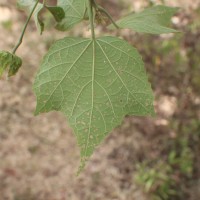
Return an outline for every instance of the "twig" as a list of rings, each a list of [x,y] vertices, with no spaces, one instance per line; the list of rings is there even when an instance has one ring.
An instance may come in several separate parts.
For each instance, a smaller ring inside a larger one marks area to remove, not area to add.
[[[17,44],[12,51],[12,52],[14,55],[17,49],[18,49],[21,44],[23,40],[24,35],[29,22],[37,6],[39,2],[39,0],[37,0],[32,10],[31,9],[31,13],[30,13],[28,18],[24,26],[20,37]]]

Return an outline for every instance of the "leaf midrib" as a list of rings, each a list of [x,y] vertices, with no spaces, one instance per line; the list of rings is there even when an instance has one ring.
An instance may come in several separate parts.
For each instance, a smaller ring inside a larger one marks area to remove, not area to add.
[[[94,38],[92,41],[91,39],[93,50],[93,58],[92,63],[93,61],[92,66],[92,82],[91,80],[92,86],[92,92],[91,103],[92,101],[91,106],[91,111],[90,116],[89,127],[89,131],[88,131],[86,143],[85,148],[84,157],[86,157],[87,147],[88,149],[89,140],[91,132],[91,128],[92,118],[94,106],[94,88],[95,72],[95,65],[96,49],[96,41]]]

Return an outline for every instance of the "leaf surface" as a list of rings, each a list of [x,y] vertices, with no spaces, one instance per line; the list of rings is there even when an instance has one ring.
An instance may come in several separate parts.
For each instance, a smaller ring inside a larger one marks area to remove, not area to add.
[[[171,19],[172,16],[177,12],[178,8],[174,8],[161,5],[160,5],[149,8],[148,8],[139,13],[132,13],[127,16],[124,17],[115,23],[121,28],[127,28],[137,32],[148,33],[155,34],[159,34],[177,32],[179,31],[177,31],[168,27],[170,23]],[[110,25],[110,28],[113,28],[113,25]]]
[[[55,27],[59,30],[64,31],[68,30],[74,26],[75,25],[82,21],[85,17],[86,13],[86,0],[58,0],[58,6],[62,7],[65,12],[65,18]]]
[[[63,112],[68,119],[70,125],[73,129],[79,144],[81,152],[81,163],[80,170],[84,167],[86,161],[92,154],[96,146],[99,145],[112,129],[121,124],[122,120],[125,115],[154,115],[153,102],[153,94],[145,71],[143,62],[137,50],[121,39],[114,37],[102,37],[95,40],[80,38],[65,38],[60,40],[53,44],[46,56],[44,58],[40,69],[36,77],[34,85],[34,89],[37,99],[36,115],[37,114],[54,110]]]
[[[22,62],[21,58],[6,51],[0,51],[0,78],[6,70],[7,68],[8,70],[8,75],[9,77],[15,75],[18,71],[22,64]]]
[[[64,11],[61,7],[55,6],[45,6],[50,12],[54,17],[57,22],[63,21],[62,20],[65,16],[65,12]]]

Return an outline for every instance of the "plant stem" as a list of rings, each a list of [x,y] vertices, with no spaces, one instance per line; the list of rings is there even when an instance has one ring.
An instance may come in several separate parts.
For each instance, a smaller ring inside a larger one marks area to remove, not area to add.
[[[110,14],[102,7],[97,4],[95,0],[93,0],[93,2],[97,10],[99,10],[99,11],[104,13],[110,20],[114,26],[118,29],[119,29],[119,27],[115,22]]]
[[[39,0],[37,0],[32,10],[31,9],[31,13],[30,13],[28,18],[24,26],[20,37],[17,44],[12,51],[12,52],[14,55],[17,49],[18,49],[21,44],[23,40],[24,35],[29,22],[37,6],[39,2]]]
[[[90,26],[91,30],[92,38],[94,41],[95,37],[94,24],[94,20],[93,5],[92,0],[88,0],[88,10],[90,23],[91,28]]]

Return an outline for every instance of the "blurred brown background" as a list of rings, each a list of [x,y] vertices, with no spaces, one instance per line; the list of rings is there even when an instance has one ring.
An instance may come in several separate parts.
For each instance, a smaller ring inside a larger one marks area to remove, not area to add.
[[[54,22],[49,14],[43,13],[46,21],[46,30],[42,36],[38,34],[33,21],[29,25],[22,45],[16,53],[23,58],[23,66],[18,74],[8,80],[4,77],[0,82],[0,200],[145,200],[200,200],[200,64],[200,0],[168,0],[164,1],[132,0],[115,0],[103,1],[98,1],[109,10],[115,19],[124,14],[134,10],[138,11],[147,6],[159,3],[172,6],[177,6],[182,8],[172,20],[174,27],[182,31],[182,33],[157,36],[143,34],[141,35],[125,30],[120,32],[110,32],[110,34],[121,35],[138,49],[142,55],[155,93],[155,105],[157,114],[156,118],[132,117],[126,117],[122,125],[113,131],[96,151],[79,177],[75,177],[79,164],[79,150],[72,132],[62,114],[53,112],[35,117],[33,114],[36,102],[32,89],[33,80],[42,58],[52,43],[57,39],[68,35],[89,37],[88,24],[81,24],[68,33],[59,33],[53,29]],[[0,0],[0,49],[11,50],[16,43],[27,16],[25,13],[16,9],[14,0]],[[97,34],[105,34],[105,28],[97,27]]]

